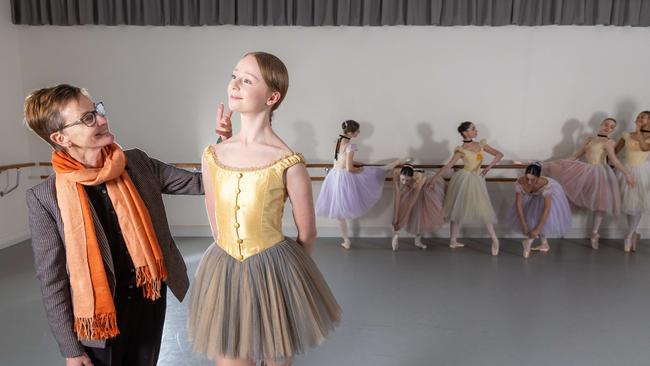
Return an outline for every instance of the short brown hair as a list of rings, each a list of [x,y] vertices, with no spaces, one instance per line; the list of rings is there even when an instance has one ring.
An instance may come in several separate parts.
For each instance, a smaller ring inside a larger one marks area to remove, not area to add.
[[[255,57],[264,81],[271,90],[279,92],[281,96],[277,103],[272,106],[271,113],[271,118],[274,110],[275,110],[279,107],[286,95],[289,85],[289,78],[288,71],[284,63],[277,56],[263,52],[250,52],[243,57],[250,56],[248,55]]]
[[[24,105],[24,116],[25,122],[30,129],[53,147],[60,150],[60,146],[51,141],[50,135],[63,126],[65,122],[60,112],[71,100],[79,100],[82,95],[90,97],[87,91],[84,89],[66,84],[61,84],[56,86],[37,90],[26,97]]]

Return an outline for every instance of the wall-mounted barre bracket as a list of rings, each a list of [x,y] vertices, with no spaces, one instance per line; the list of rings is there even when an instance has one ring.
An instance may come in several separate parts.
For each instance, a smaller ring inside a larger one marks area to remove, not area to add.
[[[2,171],[7,174],[6,175],[6,181],[5,186],[3,190],[0,190],[0,197],[3,197],[8,194],[17,189],[20,183],[20,169],[16,169],[15,182],[14,184],[10,186],[10,170]]]
[[[0,175],[6,171],[6,183],[4,189],[0,191],[0,197],[3,197],[18,188],[20,184],[20,169],[23,168],[36,166],[36,163],[23,163],[19,164],[16,164],[0,166]],[[10,177],[9,170],[16,170],[15,184],[11,185],[10,182]]]

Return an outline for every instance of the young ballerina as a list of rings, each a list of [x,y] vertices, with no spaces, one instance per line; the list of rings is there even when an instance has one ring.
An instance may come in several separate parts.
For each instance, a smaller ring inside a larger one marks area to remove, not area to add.
[[[310,178],[301,155],[292,151],[273,130],[270,123],[273,111],[279,106],[286,94],[288,86],[288,74],[283,62],[271,54],[256,52],[245,55],[236,66],[227,89],[230,109],[241,115],[241,128],[238,134],[220,143],[206,148],[203,157],[203,166],[206,206],[215,241],[207,250],[198,267],[190,301],[189,334],[194,350],[216,361],[217,366],[254,365],[261,360],[267,365],[289,365],[294,355],[320,343],[340,320],[340,308],[311,257],[316,233]],[[287,198],[291,201],[293,216],[298,231],[297,240],[288,239],[282,232],[283,207]]]
[[[399,229],[404,229],[408,232],[415,235],[414,244],[417,248],[426,249],[427,247],[421,240],[423,233],[430,232],[445,224],[442,209],[445,190],[445,184],[442,179],[435,182],[432,189],[424,188],[430,180],[423,171],[414,169],[412,165],[405,165],[400,169],[395,169],[393,174],[394,194],[394,210],[392,248],[394,252],[398,250]]]
[[[349,238],[347,220],[358,218],[364,214],[377,203],[381,196],[386,177],[391,170],[410,159],[398,159],[389,164],[382,166],[369,166],[357,167],[353,157],[358,147],[350,141],[360,134],[360,124],[353,120],[347,120],[342,123],[343,134],[339,136],[335,148],[333,168],[328,173],[322,185],[316,204],[316,215],[338,220],[343,240],[341,244],[345,249],[349,249],[351,245]]]
[[[527,237],[523,241],[523,258],[529,258],[532,244],[536,238],[540,237],[541,245],[531,249],[544,252],[548,252],[550,248],[547,239],[548,235],[563,235],[571,226],[571,209],[563,189],[559,183],[552,179],[541,175],[542,169],[542,163],[534,163],[526,167],[524,176],[518,178],[515,184],[515,202],[509,216],[509,222],[512,227],[520,226],[523,234]]]
[[[591,245],[594,250],[599,248],[599,228],[605,214],[619,215],[621,206],[619,185],[615,173],[607,163],[606,158],[622,173],[627,184],[634,187],[634,178],[630,175],[629,170],[622,165],[615,153],[615,141],[609,138],[610,133],[616,128],[616,121],[610,117],[601,122],[597,136],[587,138],[582,146],[569,158],[544,163],[544,175],[551,177],[561,184],[570,202],[576,206],[588,209],[594,213],[594,217],[591,238]],[[576,160],[585,155],[587,162]]]
[[[455,148],[454,154],[447,164],[432,177],[429,187],[433,187],[437,179],[441,178],[459,159],[463,160],[464,166],[453,174],[448,186],[444,201],[443,211],[445,217],[450,223],[450,248],[461,248],[465,245],[457,241],[457,235],[460,223],[480,223],[484,224],[492,240],[491,253],[494,257],[499,253],[499,241],[494,230],[493,224],[498,222],[491,203],[484,178],[488,171],[502,159],[503,154],[487,144],[485,140],[478,142],[472,140],[477,137],[478,132],[473,122],[464,122],[459,125],[457,130],[463,139],[463,143]],[[486,152],[494,156],[493,160],[481,171],[481,166]]]
[[[615,149],[617,153],[622,149],[624,150],[624,157],[623,164],[633,177],[636,184],[632,186],[626,181],[624,176],[620,174],[619,180],[621,195],[621,204],[622,212],[627,215],[628,227],[628,231],[624,239],[624,252],[636,251],[639,237],[636,231],[640,222],[642,215],[650,210],[650,163],[647,158],[650,153],[650,111],[642,111],[637,117],[635,121],[635,131],[632,133],[624,132]]]

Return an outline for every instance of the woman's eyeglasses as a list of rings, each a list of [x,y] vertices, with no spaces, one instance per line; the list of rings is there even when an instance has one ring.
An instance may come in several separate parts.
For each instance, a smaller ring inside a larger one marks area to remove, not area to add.
[[[81,124],[83,124],[88,127],[93,127],[96,123],[96,117],[98,114],[103,117],[106,116],[106,110],[104,106],[103,102],[95,103],[95,109],[92,111],[86,112],[80,119],[76,121],[66,125],[52,132],[59,132],[66,128]]]

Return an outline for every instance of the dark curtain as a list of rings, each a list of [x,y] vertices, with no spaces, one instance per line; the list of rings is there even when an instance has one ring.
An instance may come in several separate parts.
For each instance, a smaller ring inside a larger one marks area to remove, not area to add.
[[[40,25],[142,25],[165,26],[238,25],[259,26],[263,25],[294,26],[367,26],[424,25],[451,26],[460,25],[493,26],[514,25],[529,26],[552,25],[589,25],[650,26],[650,0],[11,0],[13,22],[17,24]]]

